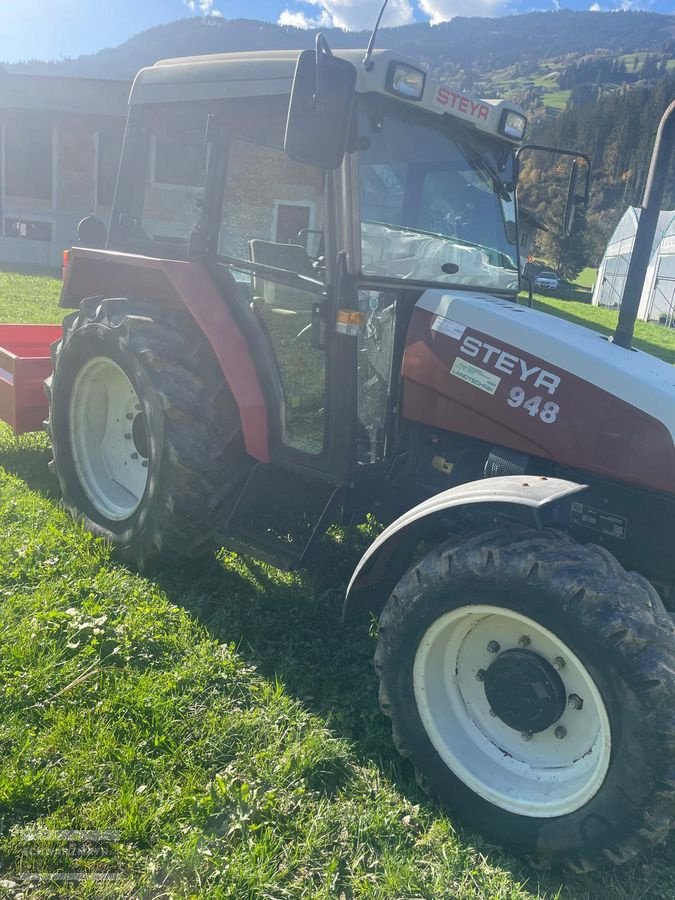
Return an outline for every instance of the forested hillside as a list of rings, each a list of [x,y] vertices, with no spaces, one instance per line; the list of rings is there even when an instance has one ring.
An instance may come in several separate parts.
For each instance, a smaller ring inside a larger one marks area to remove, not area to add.
[[[553,146],[579,149],[590,155],[592,162],[592,181],[590,203],[583,228],[578,228],[570,245],[571,256],[587,265],[597,263],[610,235],[627,206],[640,204],[656,129],[662,113],[675,97],[675,73],[667,73],[651,85],[627,87],[618,92],[600,97],[597,102],[571,106],[555,118],[546,118],[537,127],[534,136],[538,142]],[[561,159],[555,160],[542,154],[531,154],[523,166],[520,182],[520,200],[551,229],[540,234],[539,245],[550,259],[552,245],[561,238],[555,223],[560,217],[560,199],[567,169]],[[667,186],[664,208],[675,208],[675,166],[671,165],[671,174]]]
[[[675,49],[675,17],[646,12],[618,12],[608,13],[561,10],[498,18],[455,18],[451,21],[434,27],[419,23],[381,31],[377,44],[426,61],[435,73],[453,77],[463,73],[480,75],[517,64],[522,74],[536,68],[543,58],[558,58],[570,54],[593,54],[600,48],[614,55],[645,51],[665,54]],[[316,32],[280,26],[267,22],[193,17],[146,30],[120,46],[76,59],[53,62],[30,61],[7,67],[11,70],[110,78],[131,78],[140,67],[154,63],[159,58],[215,52],[313,47]],[[366,47],[368,33],[325,29],[330,44],[336,48]]]

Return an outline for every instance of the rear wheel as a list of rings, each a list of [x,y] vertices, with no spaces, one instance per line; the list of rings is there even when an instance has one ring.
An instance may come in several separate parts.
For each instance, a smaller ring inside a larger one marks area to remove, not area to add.
[[[675,630],[655,590],[640,576],[626,573],[611,555],[599,547],[580,546],[563,534],[512,528],[452,541],[433,550],[399,582],[382,614],[376,659],[383,710],[391,717],[396,745],[415,765],[421,786],[449,803],[474,828],[543,866],[565,866],[584,872],[604,862],[620,863],[667,836],[675,813]]]
[[[187,317],[161,311],[155,304],[139,301],[94,298],[83,302],[80,311],[65,319],[63,338],[53,346],[54,373],[45,385],[50,401],[48,428],[53,444],[53,469],[60,483],[65,506],[93,532],[110,540],[123,557],[141,568],[155,561],[174,562],[199,555],[212,547],[214,534],[224,520],[234,492],[248,468],[236,407],[206,338]]]

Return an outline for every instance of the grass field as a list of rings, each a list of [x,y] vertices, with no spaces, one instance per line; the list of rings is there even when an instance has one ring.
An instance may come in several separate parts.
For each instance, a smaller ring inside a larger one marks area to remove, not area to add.
[[[180,568],[153,579],[140,577],[111,560],[107,546],[85,533],[60,511],[46,464],[48,449],[43,435],[17,438],[0,426],[0,690],[0,896],[18,896],[17,872],[109,873],[119,880],[78,882],[75,894],[58,893],[66,887],[30,885],[22,897],[108,897],[303,898],[408,898],[576,898],[672,898],[675,894],[673,842],[621,869],[582,878],[538,874],[460,827],[417,789],[410,768],[394,751],[387,723],[380,714],[371,660],[375,641],[365,628],[339,624],[340,597],[353,565],[368,541],[368,530],[328,533],[308,570],[292,575],[226,552],[208,564]],[[0,275],[0,321],[59,321],[56,280]],[[581,304],[538,298],[543,308],[577,319],[592,315],[599,330],[610,327],[609,313]],[[78,857],[63,844],[63,830],[108,832],[97,853]],[[643,325],[639,339],[668,358],[675,357],[670,331]]]
[[[560,110],[562,110],[566,107],[571,91],[566,89],[565,90],[549,91],[543,95],[542,99],[545,106]]]

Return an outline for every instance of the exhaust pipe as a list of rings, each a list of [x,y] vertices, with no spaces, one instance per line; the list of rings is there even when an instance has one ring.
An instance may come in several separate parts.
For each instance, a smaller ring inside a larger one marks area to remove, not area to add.
[[[675,139],[675,100],[666,110],[659,124],[642,201],[641,210],[625,284],[617,327],[612,341],[620,347],[630,349],[641,297],[655,236],[658,219],[660,212]]]

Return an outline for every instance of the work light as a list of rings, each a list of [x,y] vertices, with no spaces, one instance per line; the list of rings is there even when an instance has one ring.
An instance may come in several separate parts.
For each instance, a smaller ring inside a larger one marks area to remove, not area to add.
[[[499,130],[506,137],[517,140],[521,140],[524,136],[527,120],[526,116],[511,110],[504,110]]]
[[[422,99],[426,75],[424,71],[413,67],[404,63],[396,62],[390,64],[387,81],[387,90],[407,100],[418,101]]]

